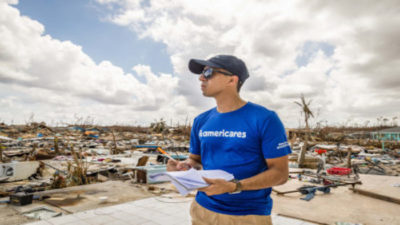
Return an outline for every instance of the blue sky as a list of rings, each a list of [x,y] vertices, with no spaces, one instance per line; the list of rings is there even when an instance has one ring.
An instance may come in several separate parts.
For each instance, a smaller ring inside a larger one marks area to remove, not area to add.
[[[138,39],[137,35],[126,27],[122,27],[104,20],[106,19],[107,8],[92,1],[74,0],[20,0],[18,5],[14,6],[20,10],[21,14],[38,21],[45,26],[45,34],[49,34],[54,38],[64,41],[69,40],[75,44],[82,46],[84,52],[90,56],[97,63],[105,60],[109,60],[115,65],[121,67],[126,72],[132,73],[131,68],[135,65],[140,64],[151,65],[153,72],[172,73],[172,66],[164,44],[155,42],[148,38],[142,39]]]
[[[324,42],[316,42],[308,41],[304,43],[304,44],[301,48],[301,52],[296,59],[296,63],[298,67],[309,65],[307,64],[311,61],[312,57],[315,57],[316,53],[320,50],[328,57],[332,56],[334,52],[334,46],[328,43]]]

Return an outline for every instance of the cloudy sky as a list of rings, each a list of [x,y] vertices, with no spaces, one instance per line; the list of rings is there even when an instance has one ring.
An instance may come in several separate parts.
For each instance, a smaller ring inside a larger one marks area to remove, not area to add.
[[[85,120],[99,124],[143,125],[160,118],[173,123],[183,123],[186,119],[191,120],[198,114],[215,105],[214,99],[202,97],[197,77],[188,72],[187,65],[189,58],[206,58],[218,54],[233,54],[245,60],[251,75],[244,85],[241,94],[244,99],[264,106],[277,112],[287,127],[298,127],[300,123],[300,108],[294,103],[303,92],[307,99],[312,99],[311,108],[315,112],[314,124],[318,122],[332,124],[377,123],[378,116],[392,119],[400,116],[400,1],[349,1],[345,0],[329,1],[305,0],[301,1],[213,0],[192,1],[182,0],[171,1],[163,0],[68,0],[0,0],[0,122],[13,123],[24,123],[31,120],[42,121],[55,125]]]

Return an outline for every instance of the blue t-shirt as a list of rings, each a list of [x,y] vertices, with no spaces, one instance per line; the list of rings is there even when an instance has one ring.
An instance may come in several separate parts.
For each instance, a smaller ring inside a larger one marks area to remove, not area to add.
[[[281,157],[291,153],[287,140],[283,125],[275,112],[269,110],[262,106],[250,102],[235,111],[224,113],[220,113],[214,108],[201,114],[195,118],[192,129],[190,143],[190,153],[200,155],[204,170],[220,169],[233,174],[235,178],[240,180],[254,176],[268,169],[265,159]],[[203,192],[197,192],[196,201],[204,207],[215,212],[233,215],[270,215],[272,207],[272,199],[270,198],[271,188],[257,190],[243,191],[238,194],[231,194],[227,193],[218,195],[208,196]]]

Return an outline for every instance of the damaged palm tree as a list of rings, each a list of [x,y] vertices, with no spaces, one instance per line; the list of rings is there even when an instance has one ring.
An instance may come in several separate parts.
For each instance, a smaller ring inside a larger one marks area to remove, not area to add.
[[[112,128],[111,132],[113,140],[111,148],[111,154],[117,154],[119,153],[119,149],[117,147],[116,137],[115,136],[114,131]]]
[[[167,130],[166,120],[165,122],[162,117],[160,120],[161,121],[156,121],[153,123],[151,123],[150,128],[151,128],[153,132],[160,133],[161,133]]]
[[[69,186],[82,185],[90,183],[87,177],[87,173],[88,165],[86,161],[85,163],[82,157],[81,150],[79,153],[75,152],[73,145],[71,145],[71,153],[73,157],[73,163],[69,162],[68,163],[68,174],[67,179],[69,182]]]
[[[302,112],[304,115],[305,124],[306,128],[306,133],[305,138],[304,145],[301,149],[300,155],[298,159],[298,163],[299,167],[300,167],[304,166],[305,156],[305,154],[307,150],[309,138],[310,128],[309,129],[308,119],[309,121],[310,117],[314,117],[312,112],[309,107],[311,103],[312,100],[309,100],[308,103],[307,103],[303,94],[300,95],[301,102],[297,102],[297,101],[294,102],[302,108]]]
[[[52,188],[50,189],[58,189],[67,187],[67,185],[65,179],[63,175],[58,172],[60,171],[56,171],[53,175],[53,182],[52,182],[50,187]]]
[[[58,142],[59,142],[57,137],[54,137],[54,146],[55,154],[58,155],[59,153],[59,147]]]
[[[0,162],[3,162],[3,147],[5,150],[5,146],[4,148],[3,145],[0,144]]]

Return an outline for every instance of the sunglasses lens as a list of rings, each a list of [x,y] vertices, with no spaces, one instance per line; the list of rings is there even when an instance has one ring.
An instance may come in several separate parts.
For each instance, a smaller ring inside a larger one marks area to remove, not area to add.
[[[212,68],[207,68],[207,69],[203,71],[203,73],[204,77],[208,79],[209,78],[212,76],[213,72]]]

